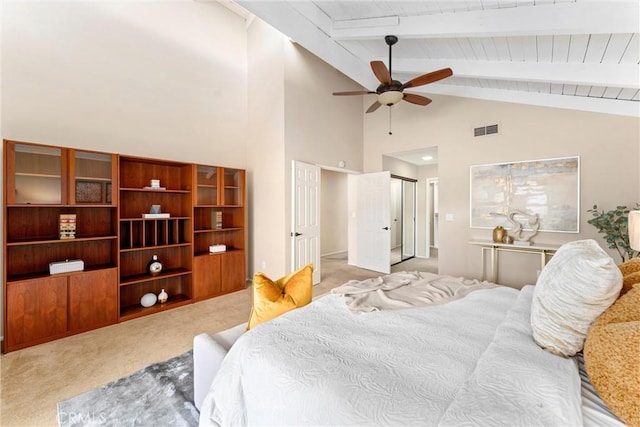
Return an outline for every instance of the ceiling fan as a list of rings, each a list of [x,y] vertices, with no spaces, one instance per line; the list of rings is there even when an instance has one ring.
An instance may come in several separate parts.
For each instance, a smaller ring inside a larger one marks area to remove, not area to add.
[[[371,61],[371,67],[374,74],[381,83],[375,91],[358,91],[334,92],[333,95],[341,96],[375,94],[377,95],[377,100],[367,109],[366,113],[370,113],[376,110],[382,105],[392,106],[402,100],[415,104],[425,106],[432,102],[432,100],[424,96],[412,93],[404,93],[404,89],[420,86],[438,81],[453,75],[451,68],[445,68],[422,75],[410,80],[404,84],[397,80],[393,80],[391,74],[392,46],[397,43],[398,39],[395,35],[387,35],[384,40],[389,47],[389,65],[388,69],[382,61]]]

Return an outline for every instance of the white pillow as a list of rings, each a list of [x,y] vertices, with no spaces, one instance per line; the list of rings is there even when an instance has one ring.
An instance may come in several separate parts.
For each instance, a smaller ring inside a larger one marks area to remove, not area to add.
[[[542,271],[536,284],[531,309],[531,321],[534,341],[541,347],[553,353],[566,357],[574,355],[583,348],[585,338],[590,326],[600,314],[606,310],[618,297],[622,284],[622,274],[611,257],[594,241],[594,240],[590,239],[563,244]]]

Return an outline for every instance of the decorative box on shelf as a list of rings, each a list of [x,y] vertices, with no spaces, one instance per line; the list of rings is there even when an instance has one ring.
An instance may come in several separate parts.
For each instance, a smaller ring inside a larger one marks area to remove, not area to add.
[[[84,271],[84,260],[64,260],[66,261],[53,262],[49,263],[49,268],[50,274],[69,273],[69,272]]]
[[[170,218],[170,213],[145,213],[141,216],[145,219],[153,219]]]
[[[225,252],[226,250],[226,245],[222,244],[218,244],[214,245],[210,245],[209,247],[209,251],[210,253],[214,253]]]
[[[76,214],[59,214],[59,239],[74,239],[76,231]]]
[[[223,227],[222,212],[220,211],[213,211],[211,214],[211,221],[212,229],[222,229]]]

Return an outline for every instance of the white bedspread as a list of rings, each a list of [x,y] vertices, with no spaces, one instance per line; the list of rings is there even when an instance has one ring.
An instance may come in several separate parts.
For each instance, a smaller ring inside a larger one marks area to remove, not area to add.
[[[525,287],[521,293],[505,286],[470,293],[464,298],[441,305],[390,311],[380,311],[355,315],[349,311],[339,295],[328,295],[249,331],[236,342],[226,357],[202,407],[200,425],[471,425],[580,425],[582,421],[580,409],[580,381],[574,362],[543,351],[532,342],[528,321],[532,287]]]

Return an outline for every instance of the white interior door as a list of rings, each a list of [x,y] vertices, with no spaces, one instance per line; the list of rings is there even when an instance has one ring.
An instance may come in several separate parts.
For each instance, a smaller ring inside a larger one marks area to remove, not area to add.
[[[313,279],[314,285],[319,283],[321,278],[320,261],[320,167],[310,164],[293,160],[292,165],[292,202],[291,239],[292,269],[296,270],[310,263],[314,266]]]
[[[351,193],[348,198],[356,201],[354,211],[356,231],[356,249],[355,266],[387,274],[390,273],[390,207],[391,177],[389,171],[357,175],[350,175],[349,179],[354,180],[354,185],[349,186]]]

